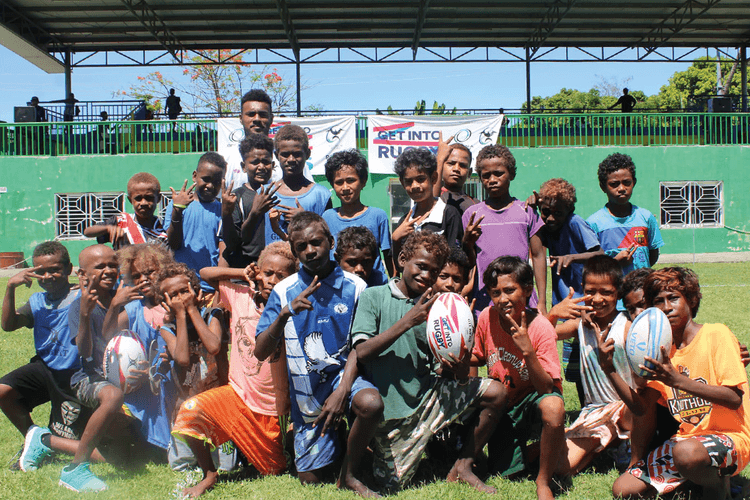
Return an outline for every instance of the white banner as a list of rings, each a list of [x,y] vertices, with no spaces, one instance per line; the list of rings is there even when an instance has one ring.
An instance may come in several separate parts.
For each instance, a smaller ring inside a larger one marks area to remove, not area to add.
[[[368,160],[370,173],[393,173],[394,161],[402,151],[411,148],[426,147],[436,154],[439,140],[439,132],[443,133],[444,141],[454,135],[454,142],[462,143],[471,150],[474,158],[484,146],[497,143],[499,131],[503,120],[503,115],[478,116],[407,116],[373,115],[368,117]]]
[[[323,116],[321,117],[275,117],[268,136],[272,138],[281,127],[288,124],[300,125],[307,132],[311,149],[311,156],[308,160],[305,172],[306,177],[312,179],[312,175],[325,175],[324,165],[329,156],[335,152],[347,149],[356,148],[356,118],[352,116]],[[234,180],[234,188],[239,187],[238,177],[242,174],[240,164],[241,160],[238,148],[239,144],[244,137],[244,131],[238,117],[218,119],[218,152],[228,161],[227,183]],[[274,158],[276,165],[273,178],[280,179],[281,175],[278,163]]]

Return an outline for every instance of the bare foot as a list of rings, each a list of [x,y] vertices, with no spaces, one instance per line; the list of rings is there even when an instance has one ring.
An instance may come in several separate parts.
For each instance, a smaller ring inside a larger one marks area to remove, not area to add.
[[[471,462],[458,460],[451,469],[446,479],[449,482],[463,482],[468,484],[478,490],[485,493],[492,494],[496,494],[497,490],[481,481],[473,472],[471,468]]]
[[[537,483],[536,487],[537,499],[540,500],[554,500],[554,495],[549,485],[545,484],[541,484]]]
[[[365,485],[360,481],[353,476],[348,476],[344,478],[339,478],[337,482],[337,487],[341,489],[348,489],[353,491],[359,495],[365,498],[380,498],[381,496],[377,493],[371,490]]]
[[[192,487],[183,489],[183,495],[189,498],[196,498],[200,496],[213,487],[217,483],[218,473],[215,471],[208,471],[205,476],[203,480],[196,485]]]

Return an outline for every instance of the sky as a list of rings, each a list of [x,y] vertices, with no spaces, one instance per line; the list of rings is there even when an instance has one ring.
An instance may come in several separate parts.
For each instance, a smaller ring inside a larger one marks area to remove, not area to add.
[[[302,92],[302,106],[317,105],[326,110],[365,110],[378,108],[413,109],[417,101],[425,100],[429,109],[435,100],[449,108],[472,109],[518,109],[526,99],[525,68],[524,63],[461,63],[366,64],[319,64],[302,66],[302,81],[308,88]],[[628,86],[631,90],[642,90],[648,95],[657,93],[673,73],[687,68],[689,63],[540,63],[531,64],[531,79],[532,95],[548,96],[556,93],[563,87],[587,91],[603,78],[612,81],[622,82],[629,78]],[[47,74],[7,49],[0,46],[0,121],[13,121],[13,106],[24,106],[34,94],[44,101],[64,98],[64,76]],[[180,67],[151,68],[132,67],[128,68],[74,68],[71,88],[79,100],[112,100],[113,92],[126,89],[149,71],[159,70],[168,78],[175,80],[182,78]],[[256,68],[261,71],[275,69],[286,81],[295,82],[294,66],[280,65]]]

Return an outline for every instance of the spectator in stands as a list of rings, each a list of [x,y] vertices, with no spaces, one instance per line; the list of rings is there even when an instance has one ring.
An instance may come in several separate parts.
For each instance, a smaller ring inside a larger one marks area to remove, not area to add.
[[[170,93],[166,100],[166,104],[165,105],[167,114],[169,119],[173,121],[172,126],[172,131],[174,131],[176,127],[176,123],[175,121],[182,110],[180,97],[175,95],[175,89],[171,87]]]
[[[637,101],[633,96],[629,95],[629,91],[628,88],[623,88],[623,95],[617,100],[615,104],[608,108],[610,110],[620,105],[622,113],[631,113],[636,105]]]
[[[76,116],[80,115],[80,107],[75,104],[79,102],[75,97],[73,93],[69,93],[67,98],[61,101],[65,103],[64,114],[64,122],[72,122]]]

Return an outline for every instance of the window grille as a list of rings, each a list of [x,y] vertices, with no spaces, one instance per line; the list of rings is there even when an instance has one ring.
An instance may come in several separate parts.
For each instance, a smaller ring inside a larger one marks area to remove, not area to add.
[[[684,181],[680,182],[660,182],[660,223],[662,228],[716,227],[724,227],[723,210],[723,181]]]
[[[83,232],[85,228],[104,221],[108,218],[123,211],[125,200],[125,193],[64,193],[55,195],[55,212],[56,240],[70,240],[85,239]]]

